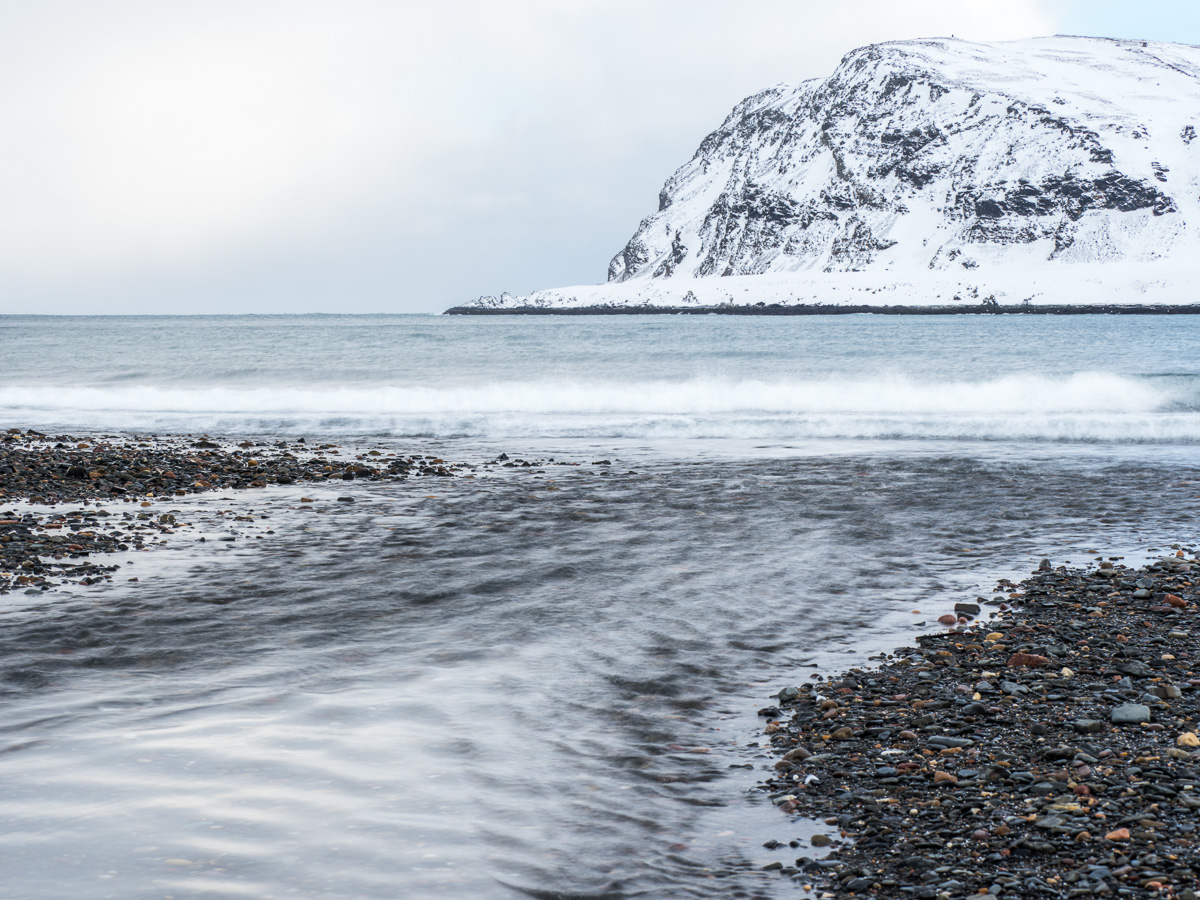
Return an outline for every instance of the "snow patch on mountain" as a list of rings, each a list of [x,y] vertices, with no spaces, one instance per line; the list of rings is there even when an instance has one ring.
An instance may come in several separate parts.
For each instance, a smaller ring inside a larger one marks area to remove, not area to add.
[[[1195,303],[1200,243],[1200,48],[1177,44],[1068,37],[984,44],[946,38],[870,45],[847,54],[829,78],[769,88],[742,101],[663,187],[657,207],[610,263],[607,284],[478,299],[475,307],[796,303],[920,305],[993,299],[1003,303]]]

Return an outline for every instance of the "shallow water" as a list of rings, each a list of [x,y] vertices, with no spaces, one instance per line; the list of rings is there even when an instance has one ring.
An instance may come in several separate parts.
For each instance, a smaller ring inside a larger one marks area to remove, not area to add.
[[[877,456],[639,464],[611,476],[547,467],[544,474],[353,487],[353,505],[324,487],[312,512],[294,509],[299,494],[284,489],[190,501],[189,520],[212,526],[216,508],[268,515],[273,536],[243,525],[239,543],[198,545],[136,555],[138,581],[69,596],[28,597],[32,607],[6,615],[0,637],[6,802],[0,820],[5,882],[13,896],[139,897],[167,896],[504,897],[521,888],[536,896],[784,896],[797,888],[752,868],[773,858],[760,843],[805,834],[748,792],[765,760],[753,711],[775,690],[814,669],[862,662],[864,647],[938,614],[954,598],[986,591],[997,573],[1018,574],[1048,548],[1140,547],[1139,536],[1169,533],[1197,512],[1193,466],[1112,464],[1097,455],[1087,465]]]
[[[743,429],[758,414],[736,406],[714,415],[727,436],[705,439],[680,424],[698,413],[654,412],[674,423],[667,438],[626,409],[565,411],[587,430],[555,429],[555,413],[475,410],[476,432],[407,438],[342,436],[341,441],[481,463],[500,452],[562,462],[468,478],[227,492],[154,503],[209,535],[236,533],[235,542],[204,541],[182,530],[164,548],[131,555],[111,586],[0,598],[0,872],[7,895],[24,898],[357,897],[793,897],[802,888],[758,866],[812,850],[765,851],[763,841],[806,837],[812,826],[790,822],[752,788],[769,760],[756,711],[782,686],[863,661],[963,599],[990,595],[997,577],[1019,578],[1044,556],[1083,564],[1093,550],[1135,561],[1151,547],[1196,539],[1200,470],[1191,441],[1131,430],[1121,442],[997,436],[880,438],[815,438],[796,423],[809,413],[770,412],[787,436],[764,441]],[[932,386],[991,379],[961,362],[973,346],[1013,346],[1015,359],[1039,359],[1026,334],[1000,329],[985,340],[965,332],[939,349],[947,364],[921,377]],[[1158,361],[1129,350],[1164,334],[1136,323],[1116,338],[1110,375],[1139,385]],[[105,365],[96,340],[72,367],[56,361],[45,377],[64,394],[92,386]],[[208,380],[190,374],[191,387],[217,384],[240,340],[226,325],[208,352]],[[50,404],[5,414],[48,431],[86,409]],[[152,341],[131,381],[168,391],[164,350]],[[116,429],[161,421],[128,405],[89,414]],[[1195,424],[1188,403],[1175,399],[1132,413]],[[771,380],[784,352],[767,346],[761,371],[747,355],[741,371]],[[346,368],[361,335],[328,329],[322,341],[341,345]],[[1061,359],[1029,377],[1070,379],[1077,373]],[[939,412],[954,432],[975,411]],[[844,373],[850,350],[838,345],[827,365]],[[194,334],[186,357],[203,366],[204,344]],[[211,430],[203,410],[170,413]],[[536,325],[523,339],[542,348],[553,342]],[[1086,411],[1053,414],[1104,418],[1102,396]],[[294,413],[279,409],[242,422],[283,421]],[[259,368],[289,366],[262,348]],[[654,336],[625,334],[617,345],[643,345]],[[369,429],[368,420],[346,415],[346,431]],[[484,365],[472,378],[478,389],[495,373]],[[602,334],[579,341],[599,353]],[[261,517],[238,523],[226,511]]]

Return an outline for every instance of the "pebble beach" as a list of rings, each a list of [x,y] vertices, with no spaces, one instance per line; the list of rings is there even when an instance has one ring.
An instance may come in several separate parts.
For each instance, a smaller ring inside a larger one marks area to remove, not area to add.
[[[1193,573],[1200,565],[1194,549],[1177,546],[1140,570],[1126,567],[1120,558],[1097,557],[1086,569],[1044,564],[1021,584],[1002,579],[994,595],[961,602],[938,619],[942,630],[921,635],[914,645],[874,657],[870,668],[854,668],[779,691],[776,703],[759,711],[775,754],[774,775],[759,787],[785,815],[819,825],[810,840],[772,840],[765,846],[781,858],[766,867],[825,897],[868,896],[953,900],[957,898],[1127,896],[1194,898],[1200,862],[1200,677]],[[159,537],[192,528],[163,505],[174,498],[211,491],[473,474],[476,468],[431,456],[295,441],[212,440],[207,436],[78,436],[11,429],[0,444],[0,506],[0,592],[43,593],[61,585],[111,582],[118,568],[105,558],[122,551],[152,549]],[[531,468],[506,457],[481,465]]]
[[[0,595],[18,588],[36,592],[67,583],[88,585],[111,580],[118,567],[104,563],[104,554],[149,548],[152,538],[191,528],[170,511],[146,511],[157,502],[218,490],[248,490],[280,485],[399,480],[410,476],[451,477],[464,468],[431,456],[406,456],[378,450],[347,450],[332,444],[310,446],[304,441],[211,440],[206,436],[95,436],[51,435],[15,427],[0,437]],[[33,504],[41,511],[4,508],[5,501]]]
[[[1089,568],[1052,567],[1048,560],[1021,584],[1000,583],[995,596],[958,604],[940,620],[945,630],[921,635],[915,644],[874,658],[874,665],[779,691],[779,704],[761,710],[777,758],[776,775],[762,786],[783,813],[825,824],[809,843],[771,841],[782,860],[769,865],[829,897],[866,896],[951,900],[967,897],[1196,897],[1200,865],[1200,642],[1194,581],[1200,562],[1192,548],[1175,548],[1147,567],[1129,570],[1117,559],[1097,558]]]
[[[760,786],[782,813],[821,826],[811,839],[767,842],[780,859],[766,866],[823,897],[868,896],[952,900],[957,898],[1127,896],[1194,898],[1200,862],[1200,677],[1193,574],[1200,566],[1195,550],[1178,546],[1140,570],[1098,556],[1088,568],[1053,567],[1048,560],[1021,584],[1003,579],[992,596],[962,602],[938,619],[943,630],[921,635],[914,645],[875,657],[872,665],[780,690],[775,704],[759,711],[775,754],[774,775]],[[213,440],[206,436],[78,436],[11,429],[0,443],[0,502],[0,593],[111,581],[118,568],[105,555],[152,548],[159,537],[192,528],[162,506],[166,500],[209,491],[463,475],[477,468],[430,456],[294,441]],[[531,467],[505,457],[481,466]]]

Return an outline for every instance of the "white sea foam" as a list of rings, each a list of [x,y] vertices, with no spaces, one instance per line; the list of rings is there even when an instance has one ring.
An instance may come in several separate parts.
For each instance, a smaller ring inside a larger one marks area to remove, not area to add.
[[[1135,378],[1103,373],[1082,373],[1059,378],[1025,374],[975,381],[920,381],[904,377],[776,381],[696,379],[686,381],[608,382],[533,381],[445,387],[261,388],[72,387],[0,387],[0,416],[10,424],[53,423],[66,427],[269,432],[311,429],[331,432],[531,437],[576,436],[670,436],[763,438],[940,438],[994,440],[1141,441],[1187,441],[1200,439],[1200,418],[1195,401],[1196,378]]]

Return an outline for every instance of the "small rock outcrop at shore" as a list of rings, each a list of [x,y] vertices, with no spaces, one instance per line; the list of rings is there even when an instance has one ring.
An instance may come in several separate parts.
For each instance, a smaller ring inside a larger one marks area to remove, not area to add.
[[[184,495],[216,489],[265,487],[270,484],[366,479],[384,480],[416,475],[452,475],[452,471],[442,459],[368,451],[346,459],[333,443],[310,447],[304,442],[215,442],[206,437],[164,438],[148,435],[109,440],[95,437],[79,438],[69,435],[51,436],[13,428],[0,439],[0,498],[24,498],[36,502],[56,502],[88,498],[118,498],[126,496]]]
[[[114,438],[54,436],[12,428],[0,438],[0,595],[16,588],[46,590],[56,583],[91,584],[111,579],[118,566],[97,562],[92,556],[148,548],[153,539],[189,526],[169,513],[152,514],[142,509],[121,516],[91,505],[95,501],[141,501],[141,505],[215,490],[264,488],[269,485],[310,484],[400,480],[413,476],[452,477],[464,468],[430,456],[411,456],[374,450],[346,453],[331,443],[309,447],[303,439],[294,442],[214,441],[206,437],[159,437],[148,435]],[[81,503],[81,508],[60,513],[5,510],[3,503],[18,500],[52,507],[61,503]]]
[[[1200,619],[1194,583],[1200,560],[1182,550],[1136,572],[1108,559],[1093,569],[1053,568],[1047,563],[1022,584],[1001,583],[1002,593],[977,609],[957,608],[947,631],[919,636],[917,644],[876,658],[878,665],[780,691],[777,704],[760,711],[779,759],[775,776],[763,786],[782,811],[825,823],[813,846],[835,846],[827,858],[813,859],[791,842],[799,857],[773,867],[825,890],[824,895],[952,900],[969,897],[1169,897],[1194,900],[1200,877]]]

